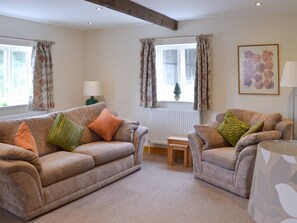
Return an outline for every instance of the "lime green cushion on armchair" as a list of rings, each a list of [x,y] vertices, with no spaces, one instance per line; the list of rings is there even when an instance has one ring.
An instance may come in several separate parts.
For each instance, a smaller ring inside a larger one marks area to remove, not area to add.
[[[223,121],[219,126],[217,129],[217,130],[223,137],[225,139],[233,146],[235,146],[239,140],[241,136],[249,130],[249,125],[246,123],[238,119],[232,112],[228,111],[227,111]]]

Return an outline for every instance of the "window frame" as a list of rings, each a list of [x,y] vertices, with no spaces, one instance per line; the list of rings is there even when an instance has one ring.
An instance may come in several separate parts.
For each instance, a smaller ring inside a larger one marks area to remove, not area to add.
[[[27,52],[31,53],[28,56],[29,61],[27,63],[27,68],[30,67],[31,67],[31,60],[33,45],[34,42],[29,40],[16,39],[6,38],[1,38],[0,36],[0,45],[3,46],[14,47],[27,48]],[[4,116],[14,114],[18,114],[28,112],[28,103],[23,104],[23,103],[16,105],[0,106],[0,116]],[[30,82],[31,82],[33,75],[30,77],[27,76],[27,86],[29,81]],[[32,73],[29,69],[28,74],[32,74]],[[30,95],[28,91],[28,96]],[[29,99],[28,97],[28,101],[29,103]]]
[[[173,96],[174,86],[172,89],[172,99],[169,99],[169,97],[164,98],[160,96],[160,90],[162,87],[161,88],[159,84],[161,82],[163,87],[164,85],[163,68],[162,64],[163,58],[163,51],[168,50],[177,50],[177,55],[178,61],[177,65],[178,75],[177,79],[182,90],[185,89],[186,83],[186,60],[185,62],[186,56],[186,49],[192,49],[196,50],[196,47],[197,43],[195,42],[187,42],[183,43],[179,43],[161,44],[155,44],[156,58],[156,73],[157,95],[157,99],[158,103],[162,103],[166,102],[173,103],[194,103],[194,86],[193,87],[192,85],[193,92],[193,96],[189,99],[182,97],[179,101],[175,101]]]

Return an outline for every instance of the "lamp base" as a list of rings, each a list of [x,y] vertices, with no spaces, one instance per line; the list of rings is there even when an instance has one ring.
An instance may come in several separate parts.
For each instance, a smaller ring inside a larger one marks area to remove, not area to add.
[[[93,97],[95,96],[91,96],[90,98],[86,100],[86,105],[89,105],[94,104],[98,102],[98,100]]]

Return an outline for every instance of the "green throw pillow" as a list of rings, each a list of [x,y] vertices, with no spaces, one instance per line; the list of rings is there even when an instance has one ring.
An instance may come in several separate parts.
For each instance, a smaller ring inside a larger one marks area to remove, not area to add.
[[[264,121],[260,121],[255,124],[256,125],[251,126],[247,132],[241,136],[241,138],[247,135],[258,132],[261,132],[264,126]]]
[[[78,145],[83,131],[83,127],[77,124],[65,117],[64,113],[60,113],[55,120],[52,125],[49,133],[47,137],[47,143],[51,144],[56,145],[65,150],[70,152],[74,150]]]
[[[228,111],[227,112],[222,123],[221,123],[217,129],[218,132],[233,146],[235,146],[239,140],[241,136],[249,130],[249,125],[244,122],[240,120],[235,116],[234,116],[232,112]]]

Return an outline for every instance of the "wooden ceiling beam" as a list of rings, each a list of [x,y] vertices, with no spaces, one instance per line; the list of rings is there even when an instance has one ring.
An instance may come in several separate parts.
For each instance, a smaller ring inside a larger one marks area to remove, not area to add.
[[[129,0],[84,0],[86,1],[103,6],[104,7],[132,16],[164,27],[168,28],[172,30],[177,30],[178,26],[178,22],[177,21],[162,14],[145,7]]]

